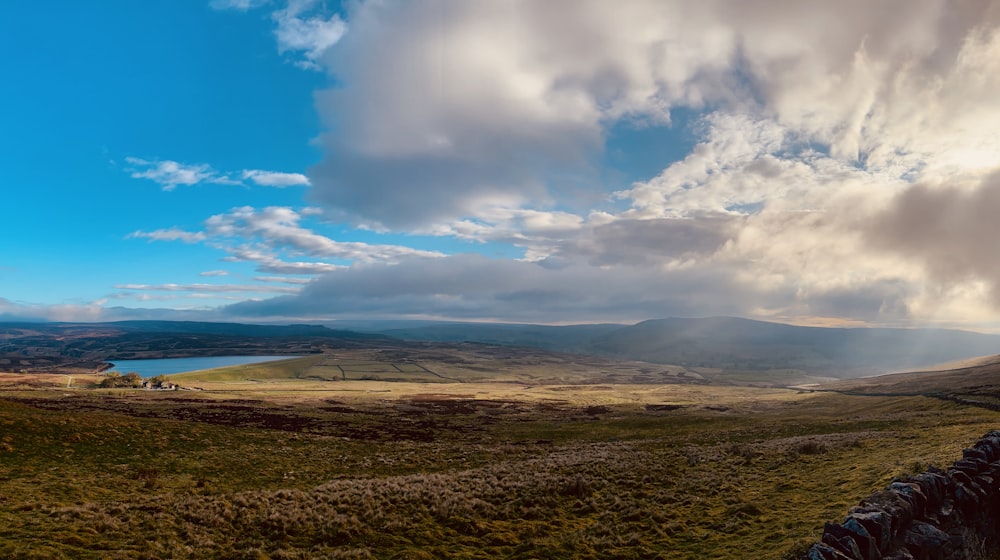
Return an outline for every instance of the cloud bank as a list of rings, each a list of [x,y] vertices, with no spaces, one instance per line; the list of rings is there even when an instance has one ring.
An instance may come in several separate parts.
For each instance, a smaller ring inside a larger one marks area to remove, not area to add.
[[[358,2],[341,15],[307,16],[296,1],[274,12],[279,50],[300,53],[303,66],[326,70],[335,86],[316,93],[316,106],[324,125],[321,161],[304,176],[245,172],[242,179],[279,186],[309,184],[308,197],[326,220],[384,233],[429,236],[483,244],[481,256],[335,241],[300,228],[301,211],[245,207],[207,220],[205,232],[158,231],[136,236],[218,244],[230,259],[257,261],[261,273],[322,275],[297,293],[225,307],[221,312],[243,317],[427,316],[548,322],[645,319],[653,316],[726,314],[819,323],[991,325],[1000,309],[1000,269],[992,244],[1000,198],[1000,3],[953,0],[819,1],[687,1],[519,0],[487,1],[433,0],[426,2]],[[690,116],[684,157],[664,157],[658,172],[627,185],[609,185],[606,159],[612,129],[626,132],[616,149],[628,151],[628,131],[675,127],[680,113]],[[211,169],[154,170],[163,185],[183,185]],[[285,26],[298,40],[281,35],[283,16],[307,23]]]

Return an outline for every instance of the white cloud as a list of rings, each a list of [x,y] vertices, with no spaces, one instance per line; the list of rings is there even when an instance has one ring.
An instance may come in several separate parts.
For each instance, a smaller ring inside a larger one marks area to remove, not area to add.
[[[1000,43],[988,22],[996,23],[997,11],[980,4],[958,7],[946,1],[859,3],[848,9],[822,2],[803,2],[796,5],[721,0],[692,6],[687,2],[637,1],[613,7],[602,1],[546,2],[454,2],[443,0],[429,4],[364,3],[350,13],[351,33],[321,59],[344,85],[321,96],[318,105],[334,132],[324,138],[327,160],[316,169],[316,198],[359,220],[394,227],[429,227],[464,217],[479,218],[501,197],[508,207],[545,204],[546,198],[588,183],[588,162],[600,150],[606,125],[626,118],[665,123],[674,108],[717,111],[712,126],[727,118],[754,123],[759,134],[789,135],[793,141],[821,146],[839,161],[862,162],[865,168],[911,173],[935,153],[940,161],[992,161],[994,142],[961,142],[956,121],[980,138],[996,128],[995,73],[978,71],[996,64]],[[748,161],[770,154],[778,138],[757,136],[725,149],[744,149]],[[929,126],[948,135],[926,134]],[[699,158],[727,157],[723,151]]]
[[[203,232],[192,232],[181,230],[177,228],[169,228],[156,230],[150,232],[136,231],[128,235],[127,238],[145,238],[154,241],[180,241],[191,244],[203,241],[207,238]]]
[[[602,0],[492,1],[433,0],[429,2],[366,2],[349,5],[346,23],[311,1],[292,2],[273,12],[279,51],[296,56],[302,66],[326,68],[337,85],[315,97],[326,131],[319,140],[324,159],[305,175],[245,169],[241,180],[272,186],[310,183],[310,209],[240,207],[209,219],[200,239],[169,229],[134,236],[205,242],[267,274],[324,275],[293,294],[231,308],[249,316],[331,315],[348,312],[555,321],[603,319],[628,320],[660,315],[733,314],[791,320],[840,320],[894,324],[971,320],[987,322],[1000,310],[1000,270],[993,247],[1000,141],[1000,9],[996,3],[925,0],[775,2],[752,0],[606,2]],[[665,156],[658,171],[609,193],[604,144],[623,125],[665,127],[680,110],[689,116],[693,147],[680,158]],[[443,236],[519,249],[519,261],[442,254],[405,247],[338,241],[301,224],[320,215],[372,230]],[[192,166],[185,181],[216,172]]]
[[[305,69],[321,69],[317,62],[324,52],[338,42],[348,29],[346,23],[336,14],[315,13],[316,0],[290,0],[286,8],[272,13],[272,19],[276,24],[275,34],[279,54],[290,52],[300,53],[303,58],[296,61],[297,65]]]
[[[127,237],[164,241],[200,242],[226,253],[222,260],[228,262],[254,262],[259,272],[270,274],[316,275],[342,270],[358,263],[386,262],[391,263],[407,258],[438,258],[444,256],[441,252],[416,249],[399,245],[337,241],[301,225],[302,216],[316,216],[314,211],[299,212],[287,207],[270,207],[259,210],[252,207],[239,207],[225,213],[212,216],[205,221],[205,230],[194,232],[173,228],[145,232],[137,231]],[[211,271],[202,275],[221,275],[226,271]],[[287,280],[288,283],[304,283],[299,280]],[[268,281],[286,281],[272,278]]]
[[[269,0],[210,0],[209,5],[212,9],[219,10],[230,10],[243,11],[243,12],[260,7],[269,3]]]
[[[101,301],[93,302],[86,304],[60,304],[44,305],[16,302],[0,297],[0,320],[15,321],[25,320],[30,321],[100,321],[106,312]]]
[[[281,258],[275,253],[279,252],[263,246],[251,244],[228,245],[223,243],[215,243],[215,247],[229,254],[221,260],[228,262],[252,262],[257,265],[256,271],[271,274],[290,274],[313,275],[323,274],[348,268],[347,266],[318,261],[289,261]]]
[[[265,273],[315,275],[330,273],[335,271],[347,269],[348,267],[344,265],[338,265],[321,262],[299,261],[287,261],[271,256],[264,256],[258,259],[253,259],[257,264],[257,270]]]
[[[213,293],[249,292],[256,293],[297,293],[300,288],[265,285],[215,284],[198,283],[190,284],[182,284],[169,283],[165,284],[127,284],[115,285],[114,289],[142,291],[190,292]]]
[[[205,277],[217,277],[228,276],[229,272],[225,270],[211,270],[209,271],[205,271],[200,273],[199,275]]]
[[[282,188],[294,186],[310,186],[310,180],[303,174],[252,169],[245,169],[240,173],[221,173],[208,164],[184,164],[169,160],[158,160],[152,161],[134,157],[125,157],[126,162],[132,166],[126,170],[132,178],[151,180],[161,185],[165,191],[171,191],[178,185],[194,185],[202,183],[209,183],[235,185],[242,185],[247,180],[255,185]],[[231,175],[238,175],[240,179],[234,179]]]
[[[294,186],[307,186],[310,184],[309,180],[305,175],[297,173],[288,173],[258,170],[244,170],[241,177],[245,180],[250,180],[255,184],[262,186],[271,186],[280,188]]]
[[[284,249],[309,256],[348,260],[354,262],[392,262],[404,257],[419,257],[430,258],[443,256],[440,252],[419,250],[397,245],[383,245],[358,242],[339,242],[300,226],[301,215],[289,207],[269,207],[259,211],[251,207],[241,207],[224,214],[215,215],[206,220],[207,235],[214,237],[231,237],[258,240],[262,246],[272,250]]]
[[[134,166],[128,170],[132,178],[141,179],[148,179],[157,183],[166,191],[171,191],[179,185],[184,185],[188,186],[203,183],[238,184],[224,175],[220,174],[207,164],[190,165],[168,160],[151,161],[135,157],[126,157],[126,162]]]
[[[320,59],[329,48],[337,44],[348,30],[347,24],[339,14],[328,11],[325,3],[317,0],[286,0],[284,7],[271,12],[271,19],[275,25],[274,32],[278,53],[283,55],[292,53],[297,56],[291,61],[300,68],[307,70],[322,70]],[[211,0],[210,5],[214,10],[225,10],[247,11],[269,4],[269,0]]]
[[[703,3],[650,1],[611,5],[601,1],[472,3],[442,0],[430,3],[363,3],[349,13],[350,32],[319,59],[338,80],[338,87],[318,96],[318,107],[330,130],[322,139],[325,160],[311,172],[313,199],[337,216],[377,230],[397,230],[516,245],[546,270],[613,267],[625,274],[677,274],[725,270],[751,302],[737,307],[745,314],[792,317],[836,313],[869,321],[931,320],[940,314],[963,314],[971,297],[1000,282],[1000,272],[984,266],[962,266],[966,276],[935,273],[949,262],[982,262],[977,243],[948,243],[944,250],[915,252],[873,226],[887,212],[909,212],[900,195],[920,185],[947,198],[976,191],[1000,159],[1000,97],[1000,10],[992,3],[959,3],[943,0],[831,3],[818,1],[782,3],[724,0]],[[677,108],[695,112],[698,143],[681,161],[663,161],[663,171],[617,193],[617,199],[595,208],[590,192],[604,189],[597,171],[609,127],[627,121],[662,126]],[[955,304],[929,312],[928,298],[945,292]],[[935,208],[951,208],[964,220],[974,204],[937,202]]]
[[[256,281],[263,282],[285,283],[292,284],[307,284],[312,282],[312,279],[291,277],[271,276],[259,276],[252,278]]]

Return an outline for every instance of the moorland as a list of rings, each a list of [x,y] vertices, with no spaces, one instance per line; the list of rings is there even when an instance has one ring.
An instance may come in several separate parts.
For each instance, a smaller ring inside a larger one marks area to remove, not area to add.
[[[898,477],[951,463],[984,432],[997,427],[999,413],[991,405],[1000,393],[1000,365],[988,358],[926,373],[794,386],[798,373],[767,384],[744,371],[465,342],[405,342],[383,336],[315,337],[308,333],[311,354],[287,360],[169,376],[182,390],[98,389],[103,372],[74,370],[73,377],[48,370],[0,373],[0,558],[746,558],[797,558],[821,533],[824,522],[839,520],[851,505]],[[259,345],[273,353],[281,344],[260,336]]]

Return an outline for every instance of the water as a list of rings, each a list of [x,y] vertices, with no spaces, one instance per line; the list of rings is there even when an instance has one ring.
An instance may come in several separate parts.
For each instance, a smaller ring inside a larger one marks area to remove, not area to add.
[[[115,360],[111,369],[121,373],[134,372],[139,373],[142,378],[150,377],[231,366],[257,363],[294,358],[299,356],[222,356],[158,359],[124,360]]]

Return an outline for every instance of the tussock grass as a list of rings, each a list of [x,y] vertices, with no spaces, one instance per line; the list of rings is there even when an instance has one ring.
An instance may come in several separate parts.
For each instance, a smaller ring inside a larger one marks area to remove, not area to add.
[[[663,402],[656,388],[544,389],[565,398],[511,398],[509,386],[462,384],[465,394],[437,385],[393,393],[315,393],[309,400],[236,388],[227,393],[105,395],[101,392],[0,394],[0,558],[494,558],[746,558],[781,558],[818,537],[824,521],[839,520],[851,505],[918,464],[945,465],[998,420],[998,413],[923,397],[890,398],[702,387],[683,393],[687,408],[647,410],[643,402]],[[595,408],[596,393],[620,395]]]

